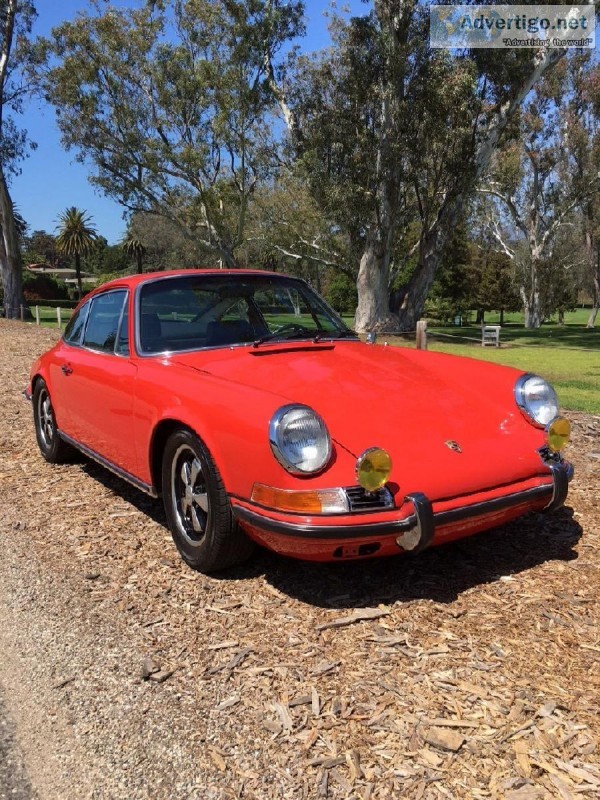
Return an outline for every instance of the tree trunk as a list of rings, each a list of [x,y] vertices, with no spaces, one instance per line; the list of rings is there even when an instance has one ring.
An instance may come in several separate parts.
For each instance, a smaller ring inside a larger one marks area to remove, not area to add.
[[[359,334],[375,330],[395,330],[398,326],[397,319],[389,312],[389,267],[390,249],[387,245],[387,236],[382,236],[382,232],[378,226],[377,229],[369,233],[360,263],[357,281],[358,297],[358,305],[355,313],[354,328]]]
[[[421,248],[419,262],[415,272],[409,281],[407,290],[402,303],[399,314],[399,326],[402,331],[416,331],[416,324],[423,315],[425,303],[435,276],[436,271],[441,255],[434,251],[429,252],[425,258]]]
[[[563,309],[558,310],[558,325],[560,326],[564,326],[565,324],[565,313]]]
[[[406,331],[415,331],[417,321],[422,317],[426,300],[433,282],[447,242],[462,211],[465,199],[469,195],[465,188],[465,192],[447,200],[440,210],[433,226],[422,234],[419,249],[419,257],[416,269],[409,281],[407,289],[399,314],[399,321],[400,329]]]
[[[519,287],[524,310],[525,320],[525,328],[530,329],[539,329],[542,323],[541,300],[538,278],[539,274],[537,259],[531,258],[530,276],[531,282],[528,290],[523,286]]]
[[[20,316],[20,308],[24,303],[22,289],[22,267],[17,234],[14,221],[13,207],[4,175],[0,170],[0,225],[1,229],[0,244],[0,259],[4,298],[5,313],[6,317],[15,319]]]
[[[600,306],[600,250],[599,248],[597,255],[593,277],[593,306],[586,327],[591,329],[595,327],[595,322]]]
[[[225,245],[221,245],[216,248],[219,256],[219,269],[239,269],[240,265],[235,256],[232,249]]]
[[[136,253],[137,271],[138,275],[143,273],[143,254],[139,251]]]
[[[499,323],[502,327],[504,324],[504,308],[500,309],[500,318]]]
[[[78,299],[80,300],[83,295],[81,274],[80,263],[80,254],[75,252],[75,265],[76,275],[78,290]]]

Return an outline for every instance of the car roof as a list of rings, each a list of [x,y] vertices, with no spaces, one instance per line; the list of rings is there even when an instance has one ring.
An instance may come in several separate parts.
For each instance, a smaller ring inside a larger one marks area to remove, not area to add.
[[[151,280],[180,276],[192,276],[196,275],[209,276],[220,276],[233,275],[242,277],[246,275],[256,275],[278,277],[290,277],[284,274],[265,270],[233,269],[217,269],[213,268],[207,269],[197,268],[195,269],[189,269],[169,270],[152,272],[123,276],[104,283],[93,290],[86,295],[88,297],[98,292],[117,287],[121,288],[125,287],[133,289],[141,283]]]

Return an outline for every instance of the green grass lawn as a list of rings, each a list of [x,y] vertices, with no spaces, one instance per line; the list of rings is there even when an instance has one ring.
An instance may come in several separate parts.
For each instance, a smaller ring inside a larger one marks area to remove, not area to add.
[[[534,330],[525,329],[522,324],[510,323],[501,327],[501,343],[503,347],[515,347],[520,346],[569,348],[594,350],[600,353],[600,319],[598,327],[588,330],[584,325],[569,321],[563,326],[550,323],[544,324],[541,328]],[[476,346],[481,340],[481,330],[480,326],[460,327],[446,327],[430,326],[429,331],[435,340],[460,343],[461,339],[466,345],[471,339]]]
[[[57,311],[55,307],[45,306],[39,305],[40,319],[40,325],[43,327],[58,328]],[[62,329],[64,330],[74,310],[73,306],[61,306],[61,317]],[[35,303],[32,303],[29,308],[33,318],[33,322],[35,323]]]

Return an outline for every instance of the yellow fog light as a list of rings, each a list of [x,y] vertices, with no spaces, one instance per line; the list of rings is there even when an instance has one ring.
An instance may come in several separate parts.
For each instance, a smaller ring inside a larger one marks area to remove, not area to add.
[[[380,448],[374,447],[367,450],[358,458],[356,466],[356,474],[359,484],[368,491],[375,491],[385,485],[389,478],[392,467],[392,463],[391,458],[387,452]]]
[[[560,451],[570,442],[571,426],[570,421],[563,417],[557,417],[547,426],[547,442],[550,449],[556,452]]]

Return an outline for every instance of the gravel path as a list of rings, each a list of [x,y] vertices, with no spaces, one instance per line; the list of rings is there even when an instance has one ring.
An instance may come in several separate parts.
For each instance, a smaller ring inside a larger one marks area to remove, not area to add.
[[[30,783],[24,763],[22,754],[18,746],[15,742],[15,724],[8,715],[4,701],[4,693],[0,687],[0,800],[32,800],[33,796]]]
[[[0,798],[136,800],[315,798],[374,800],[381,798],[600,798],[599,564],[600,418],[577,414],[573,459],[578,469],[569,508],[551,517],[536,515],[495,532],[409,558],[350,565],[317,566],[260,554],[251,563],[218,580],[193,573],[179,561],[165,527],[161,507],[88,462],[51,467],[36,452],[30,408],[20,397],[32,359],[55,338],[52,332],[0,319]]]

